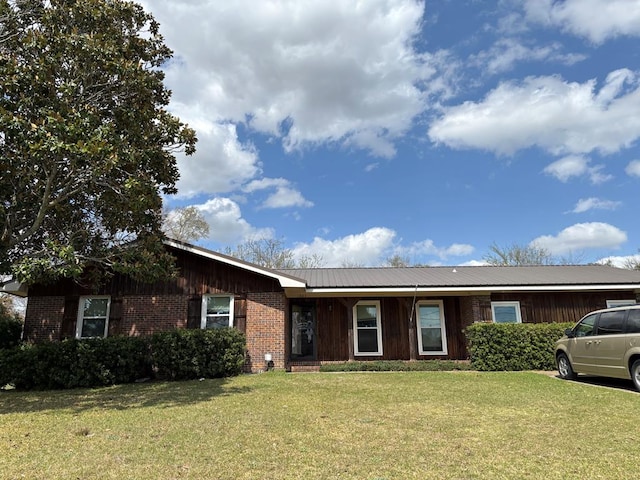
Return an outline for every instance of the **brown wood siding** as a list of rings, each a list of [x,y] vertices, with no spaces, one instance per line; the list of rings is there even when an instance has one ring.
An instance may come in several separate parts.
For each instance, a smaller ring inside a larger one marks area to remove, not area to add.
[[[383,357],[377,356],[368,357],[358,356],[355,360],[409,360],[411,356],[411,347],[416,348],[415,357],[419,359],[442,358],[464,359],[468,357],[465,338],[462,331],[465,326],[460,314],[459,302],[457,297],[444,297],[443,301],[448,347],[448,356],[417,356],[417,342],[411,342],[409,331],[409,319],[413,298],[401,297],[395,298],[386,298],[374,299],[380,301],[383,345]],[[350,341],[348,335],[349,317],[346,305],[341,299],[318,299],[316,304],[318,352],[317,361],[349,361],[349,345]],[[422,299],[428,298],[417,298],[416,302]]]
[[[169,249],[176,259],[176,266],[179,274],[175,277],[153,283],[137,282],[128,277],[120,275],[115,275],[102,285],[96,288],[84,287],[72,281],[64,279],[49,285],[34,285],[29,287],[29,296],[108,295],[124,296],[129,295],[167,295],[184,294],[192,296],[196,296],[208,293],[228,293],[236,295],[245,295],[250,292],[278,292],[282,290],[277,280],[236,267],[209,260],[181,250]]]
[[[617,291],[615,292],[595,292],[581,293],[577,292],[569,293],[565,292],[533,293],[495,293],[490,296],[491,301],[520,301],[522,321],[526,323],[543,323],[576,322],[584,315],[594,310],[606,308],[606,300],[635,299],[635,293],[631,291]],[[483,321],[492,321],[491,302],[486,302],[482,306]]]
[[[347,307],[342,303],[334,299],[318,299],[316,307],[317,339],[318,343],[317,356],[319,361],[331,361],[348,360],[349,356],[348,331],[348,316]]]

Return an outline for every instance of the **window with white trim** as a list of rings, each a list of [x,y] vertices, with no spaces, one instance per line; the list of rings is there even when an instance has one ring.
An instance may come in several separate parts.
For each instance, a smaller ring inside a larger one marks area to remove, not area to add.
[[[491,302],[492,318],[494,323],[521,323],[522,321],[521,317],[520,302],[518,301],[501,301],[499,302]]]
[[[353,308],[354,351],[354,355],[365,356],[382,355],[382,334],[380,312],[380,301],[359,301]]]
[[[606,300],[607,309],[608,308],[618,307],[622,306],[635,305],[636,303],[635,299],[625,299],[623,300]]]
[[[207,329],[229,327],[233,327],[233,317],[234,297],[230,295],[203,295],[202,301],[201,324],[201,329]]]
[[[106,337],[108,332],[108,325],[110,309],[110,296],[82,296],[79,300],[78,312],[76,326],[76,338],[81,339],[85,338]]]
[[[447,354],[447,344],[443,306],[443,302],[439,300],[437,301],[419,301],[417,305],[417,321],[418,353],[421,355],[442,355]]]

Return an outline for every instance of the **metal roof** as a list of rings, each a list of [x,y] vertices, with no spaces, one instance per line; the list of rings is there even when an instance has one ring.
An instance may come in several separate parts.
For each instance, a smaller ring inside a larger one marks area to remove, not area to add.
[[[419,267],[338,268],[288,269],[278,271],[304,280],[310,289],[370,288],[392,288],[423,287],[432,288],[523,287],[530,286],[541,287],[606,285],[617,286],[623,285],[629,288],[640,288],[640,271],[629,270],[599,265],[555,265],[551,266],[509,266],[503,267],[491,266]]]

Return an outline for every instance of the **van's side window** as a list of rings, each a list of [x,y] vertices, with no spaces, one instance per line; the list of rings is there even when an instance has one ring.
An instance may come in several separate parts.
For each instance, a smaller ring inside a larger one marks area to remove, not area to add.
[[[626,331],[629,333],[640,333],[640,309],[631,309],[628,316],[627,323]]]
[[[603,312],[601,314],[598,323],[596,335],[603,335],[622,334],[624,327],[624,321],[627,311],[625,310],[617,310],[619,311]]]
[[[576,337],[580,337],[589,336],[593,335],[594,331],[593,333],[596,317],[597,319],[597,314],[593,314],[586,317],[575,327],[574,332]]]

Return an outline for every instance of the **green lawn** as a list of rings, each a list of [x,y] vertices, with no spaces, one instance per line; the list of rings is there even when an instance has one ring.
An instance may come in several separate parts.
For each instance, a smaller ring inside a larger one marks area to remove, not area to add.
[[[0,392],[0,478],[12,479],[376,479],[630,479],[638,476],[637,448],[640,437],[640,395],[621,388],[605,388],[577,382],[567,382],[538,373],[410,372],[398,373],[291,374],[271,373],[220,380],[126,385],[102,389],[47,392]]]

